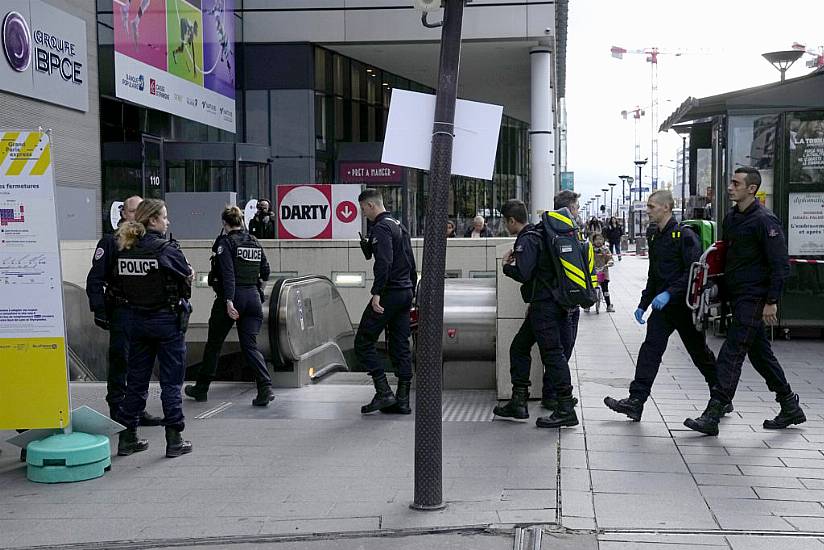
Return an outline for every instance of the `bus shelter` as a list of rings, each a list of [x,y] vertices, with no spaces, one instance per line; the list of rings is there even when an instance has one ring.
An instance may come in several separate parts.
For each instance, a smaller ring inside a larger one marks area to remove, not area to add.
[[[725,213],[731,206],[725,190],[737,167],[748,165],[758,168],[763,178],[758,199],[775,213],[783,223],[790,257],[790,274],[779,307],[780,324],[787,336],[791,327],[824,327],[824,70],[820,69],[808,75],[780,82],[699,99],[690,97],[661,125],[660,131],[674,130],[689,137],[688,206],[686,216],[712,219],[717,222],[720,231]]]

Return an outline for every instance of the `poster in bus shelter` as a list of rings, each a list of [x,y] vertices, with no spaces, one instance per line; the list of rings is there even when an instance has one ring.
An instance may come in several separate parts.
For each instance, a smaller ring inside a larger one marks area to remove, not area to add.
[[[117,97],[145,106],[192,120],[234,133],[236,128],[235,97],[235,29],[234,0],[112,0],[114,33],[115,89]]]
[[[789,193],[788,242],[788,251],[791,256],[813,256],[824,255],[824,193],[820,192]]]
[[[802,120],[794,117],[789,120],[790,132],[790,183],[824,183],[824,114],[818,114],[818,118],[809,120]]]

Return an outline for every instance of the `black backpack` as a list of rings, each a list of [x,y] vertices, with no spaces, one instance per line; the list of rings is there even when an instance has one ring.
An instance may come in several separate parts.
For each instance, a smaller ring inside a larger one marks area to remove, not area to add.
[[[538,225],[542,234],[544,245],[555,279],[548,283],[553,299],[561,306],[567,308],[583,307],[587,308],[593,306],[597,300],[596,288],[597,284],[594,253],[591,243],[585,239],[577,227],[571,214],[566,207],[555,211],[547,211],[542,214],[541,221]]]

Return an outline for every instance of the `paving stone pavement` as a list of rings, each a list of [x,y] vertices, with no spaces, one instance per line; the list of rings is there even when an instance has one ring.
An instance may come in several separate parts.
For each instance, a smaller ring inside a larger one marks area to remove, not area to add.
[[[113,459],[113,469],[99,480],[55,486],[30,484],[12,446],[0,441],[0,549],[45,546],[68,548],[254,547],[259,548],[510,548],[516,525],[543,525],[543,548],[669,549],[709,548],[752,549],[781,547],[824,549],[824,401],[823,342],[819,340],[775,341],[774,348],[807,413],[808,423],[778,433],[763,430],[760,423],[779,409],[760,377],[746,364],[735,402],[735,411],[723,420],[718,438],[700,436],[682,426],[685,417],[700,415],[709,394],[676,334],[672,338],[641,423],[635,423],[604,408],[603,396],[625,397],[645,330],[632,317],[646,273],[647,259],[626,256],[612,271],[611,291],[617,313],[583,313],[572,365],[582,425],[561,431],[536,429],[534,419],[541,411],[537,402],[530,403],[530,422],[490,421],[488,414],[469,414],[444,423],[444,497],[448,505],[444,511],[423,513],[408,508],[413,495],[414,418],[380,415],[361,417],[358,407],[370,398],[369,386],[326,384],[297,389],[282,389],[268,410],[249,406],[255,389],[245,384],[217,384],[207,403],[186,402],[187,435],[194,443],[194,453],[174,460],[163,459],[163,434],[160,428],[142,428],[151,445],[147,452]],[[103,384],[74,384],[73,402],[105,410]],[[446,392],[445,402],[483,408],[495,405],[493,392]],[[160,413],[156,390],[148,407]],[[722,340],[710,337],[710,347],[717,351]],[[0,432],[3,441],[14,432]]]

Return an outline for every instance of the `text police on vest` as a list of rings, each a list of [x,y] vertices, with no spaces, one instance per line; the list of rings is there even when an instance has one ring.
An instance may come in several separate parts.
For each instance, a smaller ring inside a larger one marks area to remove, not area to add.
[[[237,257],[244,260],[251,261],[261,261],[261,249],[257,248],[237,248]]]
[[[298,219],[302,220],[311,219],[326,219],[329,206],[325,205],[281,205],[281,219]]]
[[[159,269],[158,259],[124,259],[120,258],[118,264],[118,271],[119,275],[134,276],[146,276],[150,271]]]

